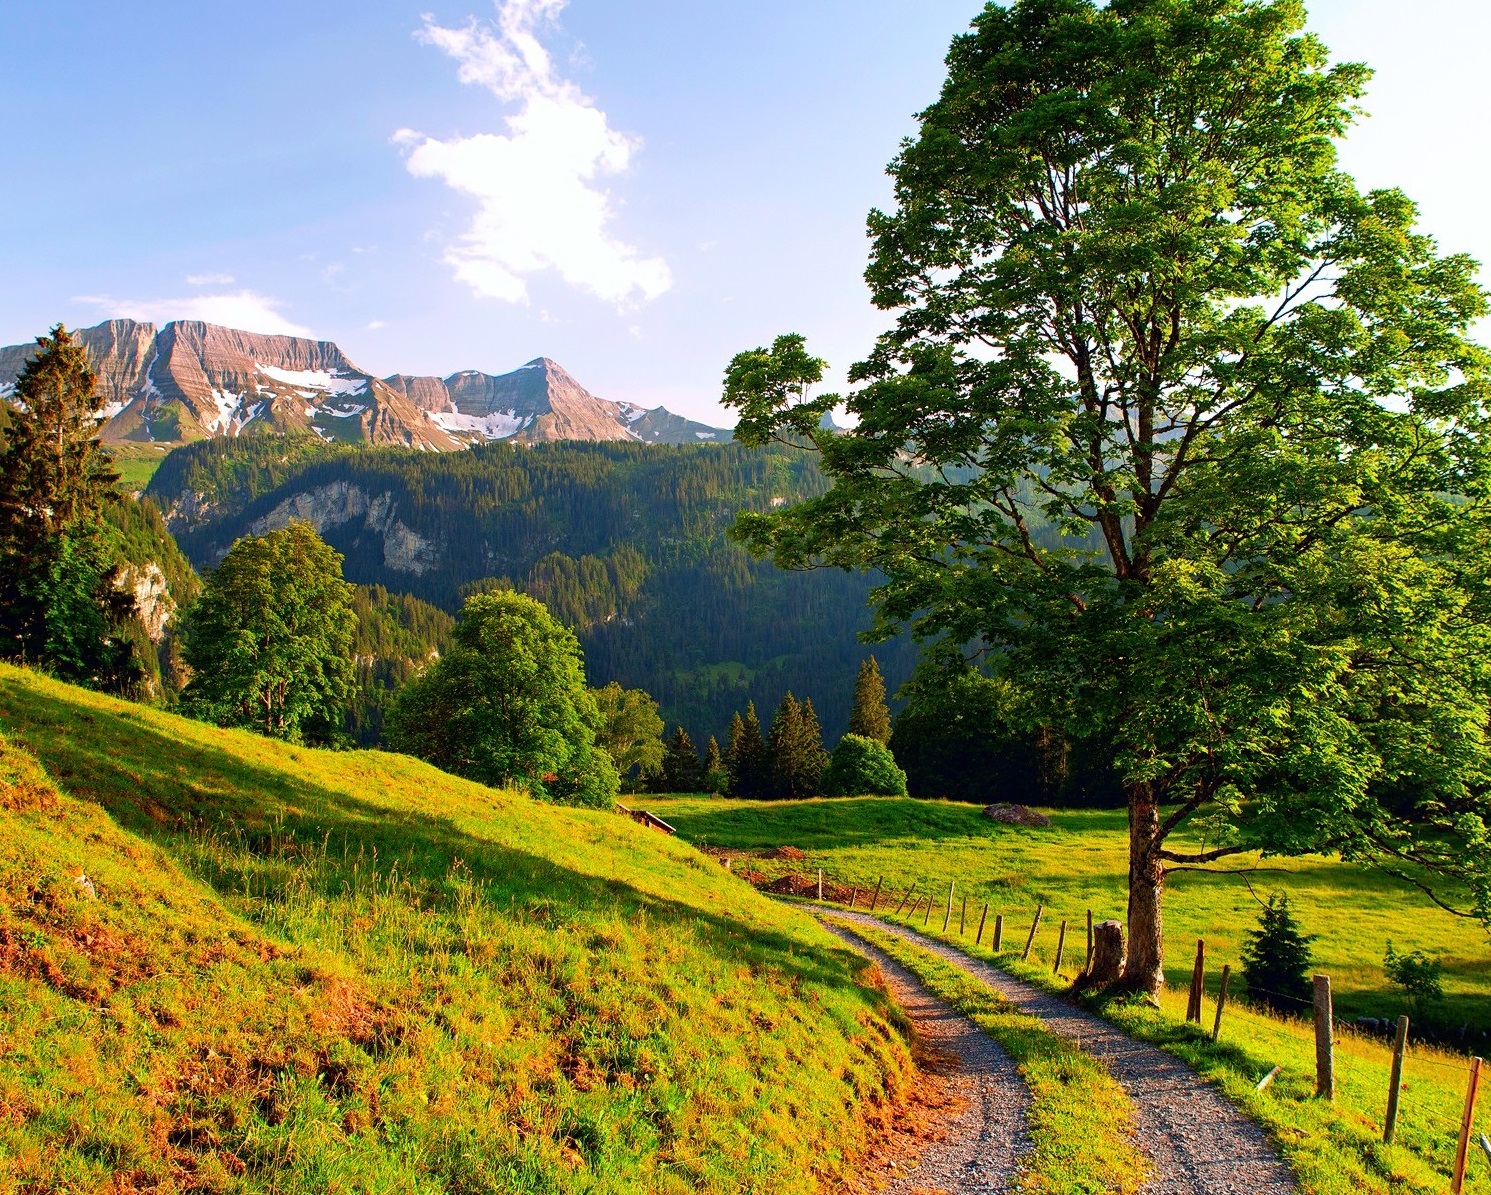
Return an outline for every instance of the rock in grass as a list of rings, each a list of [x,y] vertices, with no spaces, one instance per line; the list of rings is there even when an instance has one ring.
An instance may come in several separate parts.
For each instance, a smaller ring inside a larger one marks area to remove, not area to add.
[[[1049,827],[1053,824],[1050,818],[1026,806],[1008,803],[995,803],[984,808],[984,815],[994,821],[1009,824],[1030,827]]]

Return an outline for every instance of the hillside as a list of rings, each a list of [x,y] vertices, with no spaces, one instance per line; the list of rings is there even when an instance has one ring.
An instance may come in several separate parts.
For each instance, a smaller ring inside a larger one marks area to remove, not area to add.
[[[805,916],[764,899],[687,846],[611,814],[549,808],[461,781],[399,756],[321,753],[227,732],[98,696],[4,665],[0,679],[0,1013],[0,1148],[10,1189],[92,1191],[814,1192],[846,1172],[908,1074],[908,1052],[881,996],[859,985],[855,961]]]
[[[443,452],[494,439],[536,443],[567,439],[686,443],[730,440],[730,432],[689,421],[660,407],[651,410],[595,397],[555,362],[542,357],[504,375],[465,370],[444,378],[398,374],[380,379],[356,366],[334,342],[248,332],[195,321],[176,321],[160,326],[128,320],[113,320],[73,333],[86,349],[104,404],[104,440],[120,445],[167,445],[259,434],[310,437],[327,442],[391,445]],[[0,347],[0,398],[5,397],[35,345]]]
[[[660,701],[668,721],[684,724],[700,745],[713,733],[723,740],[732,712],[754,699],[765,719],[787,690],[812,699],[830,736],[844,733],[855,672],[868,649],[856,636],[871,620],[866,604],[873,579],[835,571],[792,573],[755,559],[726,537],[737,510],[768,508],[821,491],[825,482],[811,455],[786,449],[755,451],[736,445],[679,447],[615,444],[484,445],[458,455],[342,448],[250,439],[204,443],[177,450],[164,462],[147,489],[197,568],[211,567],[237,537],[283,526],[291,517],[308,518],[345,557],[347,579],[413,595],[453,613],[471,589],[505,580],[541,599],[582,638],[590,683],[644,688]],[[875,648],[892,692],[910,673],[916,649],[904,639]]]

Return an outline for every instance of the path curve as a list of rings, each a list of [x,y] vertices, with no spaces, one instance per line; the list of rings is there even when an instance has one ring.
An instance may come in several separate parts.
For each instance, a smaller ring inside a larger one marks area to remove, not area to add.
[[[1153,1046],[1129,1037],[1103,1019],[1012,977],[997,968],[907,928],[866,914],[834,910],[833,916],[889,932],[922,947],[977,978],[1027,1012],[1040,1017],[1057,1034],[1080,1042],[1083,1049],[1106,1064],[1137,1107],[1137,1143],[1154,1165],[1156,1175],[1144,1189],[1144,1195],[1293,1195],[1297,1188],[1291,1174],[1259,1126],[1234,1107],[1223,1095],[1178,1059]]]
[[[924,1192],[946,1192],[950,1195],[1006,1195],[1029,1143],[1025,1120],[1030,1101],[1027,1085],[1003,1049],[968,1018],[926,990],[913,974],[879,949],[837,926],[824,927],[877,964],[897,1005],[904,1010],[924,1039],[936,1050],[958,1056],[962,1065],[950,1078],[953,1092],[967,1101],[964,1110],[946,1124],[943,1138],[928,1143],[913,1167],[896,1176],[884,1195],[911,1195]]]

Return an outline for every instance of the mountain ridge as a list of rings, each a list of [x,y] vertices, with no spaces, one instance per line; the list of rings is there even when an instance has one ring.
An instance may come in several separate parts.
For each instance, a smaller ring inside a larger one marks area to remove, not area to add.
[[[565,440],[680,444],[730,441],[732,432],[692,421],[659,407],[650,409],[596,397],[554,360],[541,356],[504,375],[465,370],[442,377],[397,373],[381,378],[356,366],[334,341],[247,332],[199,321],[174,321],[160,325],[118,318],[73,332],[97,374],[104,415],[103,438],[108,443],[173,445],[246,434],[305,435],[329,442],[349,442],[447,452],[494,440],[537,443]],[[0,347],[0,397],[8,397],[17,377],[37,345]]]

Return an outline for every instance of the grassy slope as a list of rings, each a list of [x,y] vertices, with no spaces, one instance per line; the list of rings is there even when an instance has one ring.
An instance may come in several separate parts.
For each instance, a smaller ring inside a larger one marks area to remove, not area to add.
[[[872,1121],[909,1079],[909,1052],[883,997],[860,985],[857,959],[801,913],[762,898],[684,845],[607,814],[554,809],[455,779],[400,756],[303,750],[133,707],[0,665],[0,1190],[197,1190],[411,1192],[812,1191],[851,1166]]]
[[[1334,1114],[1313,1098],[1313,1037],[1309,1024],[1273,1018],[1231,1003],[1219,1047],[1182,1024],[1194,937],[1203,933],[1208,941],[1209,991],[1214,992],[1222,961],[1236,962],[1241,933],[1255,922],[1257,907],[1239,878],[1190,874],[1174,877],[1166,911],[1171,948],[1162,1011],[1118,1005],[1104,1010],[1121,1026],[1182,1056],[1272,1130],[1308,1191],[1318,1195],[1442,1189],[1451,1161],[1466,1081],[1465,1059],[1417,1046],[1409,1053],[1396,1147],[1379,1145],[1391,1053],[1381,1042],[1341,1030],[1337,1046],[1338,1109]],[[811,852],[804,863],[752,862],[764,870],[822,868],[835,878],[869,887],[882,873],[897,895],[916,878],[939,899],[928,931],[941,938],[942,899],[951,878],[974,897],[966,937],[958,934],[959,899],[946,939],[986,959],[992,954],[971,944],[983,900],[1007,915],[1006,954],[997,961],[1018,975],[1059,988],[1050,973],[1057,923],[1070,919],[1065,974],[1074,976],[1085,944],[1081,923],[1089,903],[1097,916],[1122,917],[1122,814],[1054,811],[1051,831],[995,825],[970,806],[870,798],[773,804],[653,798],[647,804],[695,842],[743,847],[791,844]],[[1355,869],[1318,860],[1269,862],[1286,870],[1253,876],[1254,888],[1288,890],[1307,927],[1322,935],[1316,946],[1322,968],[1332,974],[1339,1017],[1361,1011],[1381,1016],[1398,1011],[1395,997],[1383,991],[1379,942],[1391,935],[1399,945],[1446,954],[1455,1015],[1487,1022],[1491,959],[1484,932],[1438,911],[1408,888]],[[1018,957],[1037,900],[1048,906],[1032,967],[1021,967]],[[1491,1192],[1491,1168],[1478,1152],[1471,1159],[1467,1192]],[[1280,1079],[1262,1096],[1252,1087],[1274,1064],[1285,1067]],[[1491,1102],[1481,1099],[1476,1131],[1491,1133]],[[1208,1028],[1213,1008],[1209,997],[1204,1011]]]

